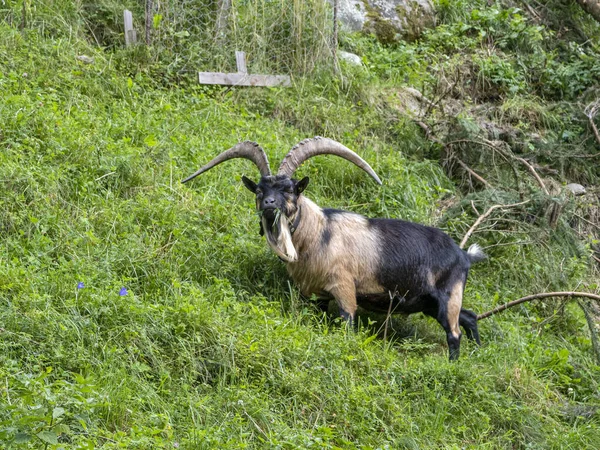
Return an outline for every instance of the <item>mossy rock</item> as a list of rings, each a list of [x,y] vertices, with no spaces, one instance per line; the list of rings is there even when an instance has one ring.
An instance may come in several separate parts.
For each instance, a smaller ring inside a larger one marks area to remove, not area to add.
[[[363,27],[363,31],[371,33],[375,35],[379,41],[385,44],[390,44],[398,41],[402,39],[410,41],[416,40],[426,28],[435,26],[435,19],[433,7],[427,0],[363,0],[363,5],[366,11],[366,21]]]

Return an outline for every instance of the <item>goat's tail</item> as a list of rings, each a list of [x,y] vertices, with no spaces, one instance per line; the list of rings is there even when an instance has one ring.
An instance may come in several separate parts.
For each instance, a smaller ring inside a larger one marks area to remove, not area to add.
[[[487,258],[487,256],[483,251],[481,247],[477,244],[473,244],[469,248],[468,247],[467,254],[471,262],[472,263],[476,263],[483,260]]]

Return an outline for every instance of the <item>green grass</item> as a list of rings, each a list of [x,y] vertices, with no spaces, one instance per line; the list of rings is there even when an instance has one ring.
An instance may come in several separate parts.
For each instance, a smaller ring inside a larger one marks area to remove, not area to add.
[[[105,53],[64,32],[49,36],[0,24],[0,89],[0,325],[0,446],[11,448],[320,448],[324,449],[471,448],[600,448],[600,368],[594,360],[585,320],[576,305],[526,305],[481,323],[482,348],[463,340],[461,361],[449,364],[444,336],[438,324],[421,316],[393,320],[394,338],[387,342],[374,337],[382,318],[364,318],[371,325],[353,333],[320,314],[311,301],[300,297],[281,264],[260,238],[252,197],[239,181],[243,174],[257,179],[257,172],[248,161],[230,161],[185,186],[178,181],[240,139],[260,141],[274,166],[297,141],[319,133],[340,140],[369,161],[385,182],[379,188],[359,170],[331,158],[317,158],[301,168],[298,175],[312,177],[306,194],[323,206],[343,207],[372,216],[399,217],[442,226],[458,239],[474,220],[467,211],[445,215],[440,204],[462,195],[436,161],[421,158],[432,149],[409,119],[393,116],[377,99],[376,89],[391,82],[381,67],[334,83],[323,77],[298,81],[292,90],[236,91],[185,84],[166,88],[143,71],[124,71],[131,52]],[[537,234],[535,243],[522,244],[528,234],[521,229],[507,241],[485,232],[474,236],[477,242],[489,246],[490,260],[473,268],[465,299],[466,307],[480,312],[518,296],[547,289],[593,288],[594,278],[585,258],[547,230]],[[388,48],[369,48],[370,59],[401,64],[415,80],[423,53],[416,49],[408,62]],[[511,100],[501,112],[507,119],[527,108],[544,128],[556,123],[543,113],[541,100]],[[83,52],[97,58],[93,65],[80,64],[75,57]]]

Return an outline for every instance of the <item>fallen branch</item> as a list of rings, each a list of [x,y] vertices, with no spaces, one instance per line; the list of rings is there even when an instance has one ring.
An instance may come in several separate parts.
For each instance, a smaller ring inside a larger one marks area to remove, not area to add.
[[[478,315],[476,320],[481,320],[491,316],[492,315],[505,310],[516,305],[529,301],[539,299],[555,297],[572,297],[589,298],[595,300],[600,301],[600,295],[582,292],[550,292],[548,293],[542,293],[530,295],[504,304],[484,313]]]
[[[489,208],[484,214],[480,215],[473,225],[472,225],[463,238],[459,245],[460,248],[462,249],[474,231],[486,218],[490,216],[492,212],[496,209],[503,208],[508,208],[517,206],[525,204],[529,202],[527,199],[526,201],[518,203],[506,205],[494,205]]]
[[[515,155],[511,152],[507,152],[499,147],[499,146],[488,140],[482,138],[481,142],[477,140],[461,139],[453,141],[446,144],[448,146],[459,143],[472,143],[481,145],[486,146],[496,151],[505,157],[511,158],[519,162],[524,165],[533,176],[542,189],[546,195],[550,195],[544,183],[532,165],[523,158],[519,157]]]
[[[600,134],[593,120],[593,118],[588,118],[594,134],[599,145],[600,145]]]
[[[426,139],[443,146],[444,145],[439,139],[434,136],[429,126],[422,121],[418,120],[414,120],[414,123],[417,125],[424,131]]]
[[[526,166],[529,171],[533,176],[536,180],[546,195],[549,196],[550,194],[546,187],[541,178],[537,173],[531,164],[528,163],[524,158],[518,157],[514,155],[511,155],[512,157]]]
[[[488,188],[492,188],[491,184],[484,179],[483,177],[478,174],[465,163],[461,160],[455,155],[452,155],[451,158],[452,158],[467,172],[473,177]]]

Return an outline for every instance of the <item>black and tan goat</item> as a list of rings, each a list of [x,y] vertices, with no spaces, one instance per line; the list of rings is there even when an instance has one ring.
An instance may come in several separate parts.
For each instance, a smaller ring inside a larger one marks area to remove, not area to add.
[[[272,175],[265,152],[254,142],[243,142],[222,153],[185,180],[186,182],[220,163],[233,158],[247,158],[259,168],[261,178],[258,184],[243,176],[244,185],[256,195],[256,207],[261,216],[261,230],[273,251],[287,263],[288,272],[306,296],[315,295],[335,298],[344,318],[353,321],[358,305],[368,310],[409,314],[419,312],[435,318],[446,331],[450,359],[458,358],[461,338],[460,325],[464,328],[468,337],[480,344],[476,316],[472,311],[461,308],[463,293],[470,265],[486,257],[477,245],[471,246],[468,251],[461,250],[450,237],[439,229],[396,219],[369,219],[351,212],[321,208],[302,194],[308,184],[308,177],[298,180],[291,178],[298,167],[308,158],[323,154],[331,154],[347,159],[365,171],[381,185],[380,180],[368,163],[343,145],[330,139],[316,137],[302,141],[285,156],[276,175]]]

